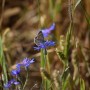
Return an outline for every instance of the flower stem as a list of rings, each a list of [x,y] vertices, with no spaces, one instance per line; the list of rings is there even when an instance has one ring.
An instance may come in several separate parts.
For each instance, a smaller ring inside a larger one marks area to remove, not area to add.
[[[28,68],[26,68],[27,73],[25,82],[22,90],[24,90],[26,86],[28,79],[29,75],[28,70]]]

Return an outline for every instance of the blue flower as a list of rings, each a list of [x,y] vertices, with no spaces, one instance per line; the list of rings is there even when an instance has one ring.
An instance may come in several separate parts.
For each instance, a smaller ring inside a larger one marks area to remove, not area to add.
[[[53,23],[49,28],[45,29],[42,30],[43,36],[46,37],[50,34],[51,31],[55,29],[55,23]]]
[[[11,80],[7,82],[4,86],[5,88],[9,88],[13,85],[17,85],[21,83],[15,80],[16,79],[11,79]]]
[[[55,42],[51,41],[48,41],[48,40],[43,43],[39,43],[41,44],[36,47],[34,47],[34,50],[46,49],[48,47],[56,45],[55,44]]]
[[[11,75],[13,75],[17,76],[20,72],[20,66],[16,66],[16,69],[11,71]]]
[[[19,65],[26,67],[26,68],[30,66],[30,63],[31,65],[34,61],[35,63],[34,59],[24,58],[24,59]]]

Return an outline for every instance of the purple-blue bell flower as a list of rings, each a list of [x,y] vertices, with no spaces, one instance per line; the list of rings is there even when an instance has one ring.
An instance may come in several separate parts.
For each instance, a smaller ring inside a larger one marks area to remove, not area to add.
[[[10,88],[11,86],[11,84],[9,82],[5,84],[4,87],[6,88]]]
[[[51,31],[55,29],[55,23],[53,23],[49,28],[45,29],[42,30],[43,36],[46,37],[50,34]]]
[[[21,83],[15,80],[16,79],[11,79],[11,80],[7,82],[4,86],[5,88],[9,88],[13,85],[19,85]]]
[[[19,64],[22,66],[26,67],[26,68],[30,66],[30,63],[31,65],[34,61],[35,63],[34,59],[24,58],[24,60]]]
[[[20,65],[19,67],[17,63],[16,68],[16,69],[11,71],[11,75],[13,75],[17,76],[20,72]]]
[[[19,63],[16,65],[16,66],[19,70],[22,65]]]
[[[51,41],[48,41],[48,40],[43,43],[39,43],[41,44],[36,47],[34,47],[34,50],[46,49],[48,47],[56,45],[55,44],[55,42]]]
[[[15,69],[17,70],[12,70],[11,73],[11,75],[13,75],[17,76],[20,72],[20,70]]]

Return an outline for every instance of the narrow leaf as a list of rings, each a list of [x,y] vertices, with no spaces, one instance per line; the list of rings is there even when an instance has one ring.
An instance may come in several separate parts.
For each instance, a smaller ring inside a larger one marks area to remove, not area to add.
[[[82,0],[77,0],[76,5],[75,3],[74,10],[75,10],[77,6],[78,6],[81,1]]]
[[[80,79],[80,90],[85,90],[85,83],[83,79],[81,77]]]

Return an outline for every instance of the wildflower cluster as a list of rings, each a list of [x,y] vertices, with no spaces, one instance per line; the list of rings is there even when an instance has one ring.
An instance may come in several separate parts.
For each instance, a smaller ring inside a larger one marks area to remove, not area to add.
[[[17,78],[21,71],[21,67],[28,68],[33,62],[34,64],[34,59],[24,58],[23,61],[17,64],[16,65],[16,69],[11,71],[11,75],[14,76],[16,76],[16,79],[12,79],[5,84],[4,86],[5,88],[9,88],[13,85],[17,85],[21,83],[18,81],[17,82]]]
[[[44,43],[39,43],[41,44],[36,47],[34,47],[34,51],[35,50],[45,49],[50,46],[54,46],[55,44],[55,42],[51,41],[47,41],[49,40],[45,41]]]
[[[12,84],[13,85],[17,85],[21,83],[17,81],[18,80],[12,79],[11,80],[3,86],[6,88],[10,88]]]
[[[34,59],[24,58],[23,61],[17,64],[16,65],[16,69],[11,71],[11,75],[15,77],[9,81],[5,84],[4,85],[5,88],[9,88],[13,85],[17,85],[21,84],[21,82],[18,78],[20,74],[21,70],[21,67],[24,67],[26,71],[27,69],[28,71],[28,68],[31,64],[35,62]],[[45,42],[44,38],[47,37],[51,32],[51,31],[55,29],[55,24],[54,23],[49,27],[51,28],[41,30],[35,38],[35,44],[38,46],[33,48],[36,50],[45,49],[46,51],[46,48],[50,46],[54,46],[55,44],[55,42],[46,40]],[[26,83],[26,81],[24,85],[23,83],[23,88],[26,88],[25,87]],[[27,77],[26,80],[27,82]],[[23,89],[23,90],[24,90],[24,89]]]
[[[51,31],[55,29],[55,23],[54,23],[49,27],[51,28],[40,30],[42,31],[38,31],[41,33],[37,33],[39,34],[35,37],[35,41],[34,39],[36,45],[38,46],[33,48],[35,49],[34,50],[46,49],[48,47],[56,45],[55,44],[55,42],[51,41],[47,41],[49,40],[45,41],[44,38],[47,37],[50,33]]]

